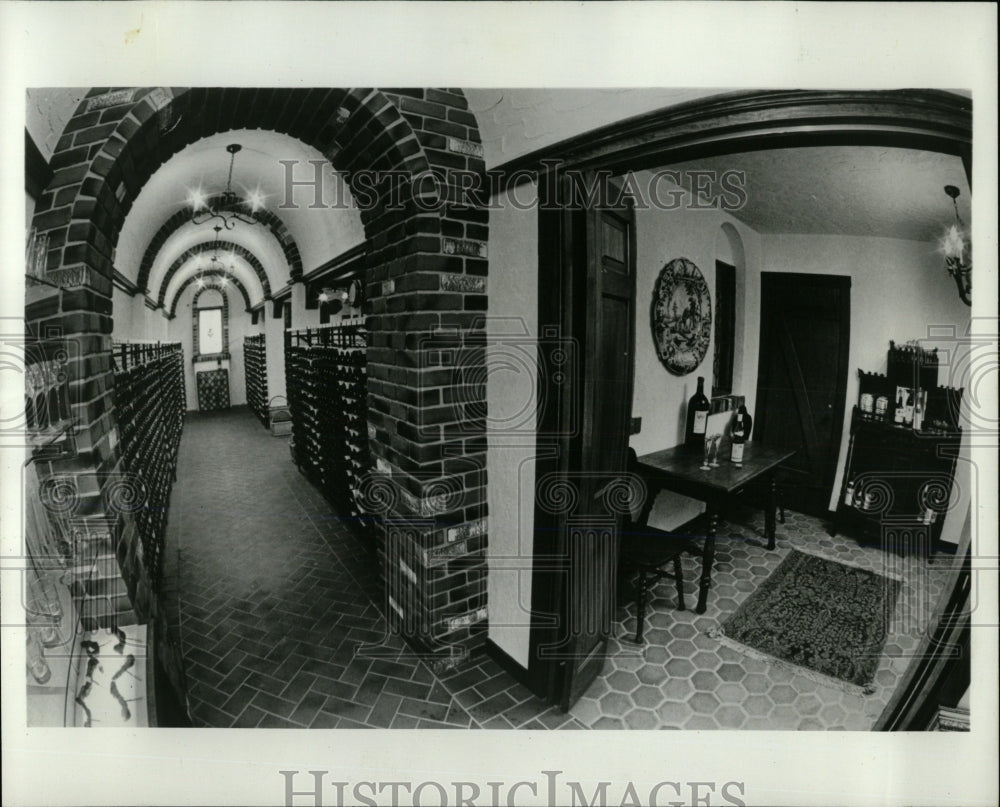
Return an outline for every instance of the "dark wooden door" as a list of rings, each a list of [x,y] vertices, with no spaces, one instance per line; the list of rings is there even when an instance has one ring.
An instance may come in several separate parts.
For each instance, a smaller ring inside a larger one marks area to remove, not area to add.
[[[631,200],[614,195],[602,205],[541,216],[540,257],[553,262],[552,275],[561,279],[552,300],[540,303],[541,325],[556,325],[560,334],[568,335],[580,357],[578,373],[559,384],[560,392],[546,397],[559,403],[552,409],[549,433],[544,415],[540,426],[539,447],[551,435],[552,459],[538,464],[540,484],[555,478],[572,487],[572,506],[557,514],[536,512],[535,560],[540,565],[534,577],[533,609],[555,615],[546,628],[532,628],[532,651],[535,668],[542,667],[549,698],[568,710],[601,671],[616,609],[615,589],[618,534],[623,514],[608,504],[614,499],[607,489],[625,473],[634,369],[635,295],[635,242],[634,213]],[[539,356],[543,359],[550,346],[542,343]]]
[[[753,439],[778,447],[795,449],[797,454],[782,467],[782,504],[789,509],[821,517],[828,514],[843,425],[850,330],[850,277],[787,273],[763,273],[762,278],[760,346],[755,421]]]

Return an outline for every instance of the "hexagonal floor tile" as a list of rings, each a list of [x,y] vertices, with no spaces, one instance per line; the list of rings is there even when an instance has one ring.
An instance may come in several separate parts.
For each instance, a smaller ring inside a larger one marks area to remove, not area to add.
[[[668,675],[672,678],[686,678],[692,675],[695,671],[694,665],[688,658],[673,658],[668,661],[665,666]]]
[[[749,716],[764,716],[770,713],[774,705],[772,701],[765,695],[750,695],[742,704],[743,708]]]
[[[658,687],[647,685],[642,685],[631,694],[632,701],[639,707],[646,708],[654,708],[664,701],[665,697],[664,694]]]
[[[682,658],[689,659],[694,656],[697,650],[692,640],[683,639],[670,642],[669,649],[674,659]]]
[[[767,692],[775,704],[792,704],[799,695],[794,688],[787,684],[776,684]]]
[[[694,691],[694,685],[690,678],[672,678],[660,686],[665,698],[672,701],[684,701],[689,698]]]
[[[628,696],[619,692],[610,692],[602,697],[599,701],[600,709],[603,715],[614,717],[622,717],[634,708],[634,705],[628,697]]]
[[[718,687],[721,682],[718,676],[715,672],[707,670],[700,670],[691,677],[697,691],[712,692]]]
[[[746,672],[742,666],[736,663],[729,661],[724,661],[716,672],[721,680],[727,682],[738,682],[742,680],[746,677]],[[729,648],[721,648],[721,650],[729,650]]]
[[[658,707],[655,711],[661,725],[681,726],[691,717],[693,713],[690,707],[687,703],[679,702],[667,702]]]
[[[740,704],[748,695],[746,690],[740,683],[722,682],[713,692],[722,704]]]
[[[715,711],[714,716],[721,729],[740,729],[748,717],[743,709],[735,705],[724,705]]]
[[[590,726],[602,716],[600,709],[599,703],[595,700],[588,697],[581,697],[574,706],[570,709],[569,714],[586,725]]]
[[[771,687],[771,679],[760,673],[750,673],[743,680],[743,685],[749,693],[756,694],[762,694],[768,691]]]
[[[635,674],[643,684],[657,685],[667,680],[668,676],[665,665],[651,664],[647,663],[637,670]]]
[[[684,730],[714,730],[719,728],[717,722],[710,716],[698,714],[688,719],[684,725]]]
[[[643,709],[635,709],[625,717],[625,721],[629,728],[634,729],[653,729],[657,727],[658,723],[657,718],[652,711]]]
[[[792,703],[801,716],[813,716],[818,714],[823,704],[819,697],[814,693],[801,695]]]
[[[692,639],[698,632],[692,624],[680,623],[676,623],[670,629],[673,636],[677,639]]]
[[[847,713],[840,704],[828,704],[821,709],[820,718],[825,722],[828,727],[832,727],[841,725]]]
[[[796,729],[802,716],[798,712],[792,705],[786,704],[776,706],[766,718],[760,718],[770,720],[771,726],[774,730],[792,730]]]
[[[688,702],[693,710],[700,714],[708,715],[712,714],[719,708],[720,704],[714,694],[706,692],[696,692],[689,700]]]
[[[617,670],[606,677],[606,681],[608,685],[613,691],[621,693],[628,693],[635,689],[641,684],[635,672],[623,670]]]

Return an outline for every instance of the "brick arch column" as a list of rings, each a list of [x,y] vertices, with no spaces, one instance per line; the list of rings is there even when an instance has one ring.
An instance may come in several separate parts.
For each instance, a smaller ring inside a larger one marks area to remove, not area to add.
[[[318,149],[349,181],[356,200],[372,196],[360,209],[366,236],[366,283],[369,302],[369,440],[373,457],[371,478],[392,493],[371,505],[381,516],[377,527],[393,627],[446,664],[462,659],[484,636],[486,601],[485,391],[482,384],[462,384],[484,376],[488,213],[473,202],[464,204],[458,170],[482,176],[485,170],[476,122],[459,90],[434,90],[193,88],[94,88],[69,121],[52,158],[53,178],[37,204],[32,226],[49,234],[48,279],[70,290],[56,310],[28,310],[30,328],[53,326],[87,341],[87,359],[71,382],[85,398],[75,408],[84,452],[79,461],[96,469],[116,465],[110,365],[112,254],[125,217],[144,183],[163,162],[197,139],[230,129],[257,128],[284,133]],[[143,577],[142,568],[122,568],[125,578]],[[381,172],[373,183],[368,171]]]
[[[278,216],[268,210],[242,211],[244,215],[252,217],[268,228],[282,249],[290,270],[290,276],[293,280],[302,277],[303,267],[299,250],[292,234]],[[146,289],[152,267],[156,257],[169,239],[172,234],[191,220],[190,211],[186,209],[181,209],[168,218],[159,229],[147,246],[140,263],[136,284],[140,291]],[[221,193],[209,199],[209,204],[216,204],[223,198]]]
[[[252,268],[261,282],[265,299],[270,298],[271,294],[271,286],[265,269],[254,253],[238,244],[228,241],[221,240],[198,244],[186,250],[173,262],[164,275],[155,299],[160,307],[164,306],[167,289],[172,278],[189,259],[208,252],[214,252],[217,246],[226,252],[232,252],[244,259]]]
[[[227,274],[219,270],[205,270],[186,279],[178,289],[169,306],[164,306],[169,318],[176,316],[176,308],[184,291],[200,277],[221,278]],[[242,282],[232,275],[228,275],[230,283],[239,290],[244,300],[247,312],[251,312],[252,304],[248,291]],[[211,288],[224,291],[224,287],[219,283],[214,281],[205,284],[194,296],[192,304],[194,304],[202,291]]]

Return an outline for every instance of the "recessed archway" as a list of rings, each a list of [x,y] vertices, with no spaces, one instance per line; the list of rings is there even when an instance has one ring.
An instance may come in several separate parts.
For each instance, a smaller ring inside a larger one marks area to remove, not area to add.
[[[89,92],[67,125],[53,155],[54,177],[38,202],[32,223],[37,232],[49,234],[48,279],[63,287],[84,289],[82,307],[73,313],[64,309],[53,322],[49,312],[28,313],[31,327],[61,326],[66,334],[84,338],[96,357],[107,352],[102,336],[111,332],[110,301],[115,247],[131,205],[158,167],[190,144],[223,131],[251,129],[278,132],[309,145],[349,179],[352,189],[367,189],[367,201],[359,208],[366,241],[365,260],[369,314],[369,436],[376,472],[398,492],[386,519],[421,518],[421,528],[390,535],[384,527],[378,532],[384,564],[398,562],[401,543],[416,540],[424,549],[448,541],[440,525],[478,524],[485,516],[484,480],[479,472],[484,466],[483,425],[468,422],[463,407],[415,394],[432,379],[418,369],[426,364],[421,337],[446,327],[458,345],[482,341],[481,312],[486,309],[486,263],[479,248],[455,248],[471,223],[481,245],[488,221],[486,211],[452,203],[462,195],[450,171],[484,172],[477,124],[459,91],[433,90],[192,88],[103,88]],[[472,630],[449,631],[449,621],[479,611],[485,603],[485,568],[481,561],[462,583],[472,596],[450,606],[429,574],[395,592],[401,611],[424,616],[406,620],[406,635],[426,648],[434,648],[453,660],[469,650]],[[75,407],[83,447],[94,470],[119,462],[107,436],[116,426],[111,398],[102,392],[97,400],[83,400]],[[447,385],[453,373],[476,371],[477,356],[456,351],[453,361],[463,366],[436,365],[434,384]],[[70,384],[80,392],[110,388],[110,371],[77,371]],[[143,568],[124,570],[130,590],[149,584]],[[412,179],[433,174],[435,182],[422,186],[419,202],[410,191]],[[444,440],[439,428],[423,428],[426,423],[460,425]],[[448,278],[467,273],[475,277],[471,284],[453,284]],[[442,507],[441,486],[456,491]]]

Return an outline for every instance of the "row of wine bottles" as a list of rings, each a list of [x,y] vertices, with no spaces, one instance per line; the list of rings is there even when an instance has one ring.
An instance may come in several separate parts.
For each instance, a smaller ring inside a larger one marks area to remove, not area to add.
[[[703,451],[708,437],[708,421],[711,408],[710,402],[704,391],[704,377],[697,377],[697,390],[691,397],[688,403],[686,423],[685,444],[694,451]],[[752,426],[752,419],[745,406],[740,404],[732,420],[730,436],[732,440],[731,454],[730,458],[733,464],[742,465],[745,445],[749,439]]]

